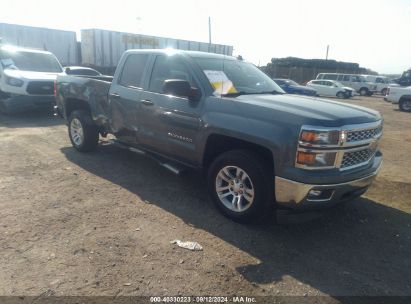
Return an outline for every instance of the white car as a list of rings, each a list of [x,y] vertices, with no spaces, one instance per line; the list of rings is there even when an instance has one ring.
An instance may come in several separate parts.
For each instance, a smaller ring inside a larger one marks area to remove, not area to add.
[[[361,75],[369,82],[375,83],[377,87],[376,90],[384,96],[386,95],[389,87],[399,87],[399,85],[391,81],[388,77],[376,75]]]
[[[394,104],[399,104],[399,109],[402,111],[411,112],[411,86],[407,87],[389,87],[386,97],[386,99]]]
[[[312,80],[307,83],[307,86],[311,87],[317,91],[317,95],[324,96],[329,96],[341,98],[349,98],[355,95],[356,95],[355,90],[352,88],[343,86],[342,84],[336,81],[328,80]]]
[[[64,74],[63,69],[56,57],[50,52],[36,50],[17,47],[0,45],[0,110],[5,113],[12,113],[30,110],[34,108],[42,108],[46,107],[51,109],[54,102],[54,82],[57,75]]]

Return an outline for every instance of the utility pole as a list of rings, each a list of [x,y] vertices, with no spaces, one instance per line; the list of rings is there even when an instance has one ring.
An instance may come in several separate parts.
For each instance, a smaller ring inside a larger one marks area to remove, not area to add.
[[[326,60],[328,60],[329,49],[329,45],[327,45],[326,54]]]
[[[211,40],[212,42],[211,35],[211,17],[209,17],[208,20],[209,38],[209,53],[211,50]]]

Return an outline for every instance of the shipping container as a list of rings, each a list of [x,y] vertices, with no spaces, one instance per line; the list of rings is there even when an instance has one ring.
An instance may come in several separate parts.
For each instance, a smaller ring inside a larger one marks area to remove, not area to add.
[[[232,55],[233,51],[233,46],[216,44],[211,44],[203,42],[192,41],[152,36],[119,32],[97,29],[87,29],[81,31],[81,44],[82,64],[96,67],[107,71],[115,68],[124,52],[129,49],[152,49],[171,48],[183,50],[187,50],[209,52],[227,55]]]
[[[73,31],[68,31],[44,28],[35,27],[11,24],[0,23],[0,35],[3,44],[10,44],[23,47],[45,50],[53,53],[58,59],[62,65],[75,65],[79,64],[78,48],[77,44],[76,33]]]

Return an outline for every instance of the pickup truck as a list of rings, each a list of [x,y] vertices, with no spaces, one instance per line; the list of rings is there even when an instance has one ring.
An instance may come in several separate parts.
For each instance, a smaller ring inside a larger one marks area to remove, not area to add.
[[[45,51],[24,48],[7,45],[0,45],[0,111],[8,114],[30,110],[37,108],[47,108],[51,110],[54,103],[54,81],[57,75],[63,73],[63,69],[58,60],[52,53]]]
[[[162,166],[177,174],[186,168],[198,169],[206,173],[209,194],[220,211],[231,219],[243,222],[255,220],[277,208],[284,208],[288,210],[309,210],[325,208],[357,197],[364,193],[373,181],[382,163],[382,155],[378,147],[378,142],[382,134],[383,121],[379,113],[370,109],[312,97],[288,95],[271,79],[254,65],[233,57],[199,52],[164,50],[128,50],[122,56],[112,82],[73,76],[57,76],[56,91],[57,110],[66,119],[70,139],[75,149],[82,152],[92,151],[98,147],[99,136],[115,135],[115,145],[155,158]]]
[[[411,86],[407,87],[389,87],[387,94],[385,98],[388,101],[393,103],[391,104],[399,104],[399,110],[407,112],[411,112]]]

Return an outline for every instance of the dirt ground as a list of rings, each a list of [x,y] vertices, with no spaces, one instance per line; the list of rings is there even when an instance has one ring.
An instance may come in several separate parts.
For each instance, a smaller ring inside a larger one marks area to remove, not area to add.
[[[333,297],[355,295],[411,295],[411,113],[403,113],[379,97],[356,98],[348,102],[379,110],[385,118],[385,129],[381,145],[384,156],[384,165],[375,183],[363,197],[325,212],[322,217],[310,221],[291,224],[277,224],[273,221],[253,226],[246,226],[232,222],[216,211],[207,197],[202,177],[194,172],[180,177],[173,175],[149,159],[109,145],[101,145],[96,153],[82,154],[75,151],[70,144],[63,121],[46,113],[34,113],[8,117],[0,115],[0,295],[217,295],[276,295],[329,295]],[[203,251],[192,252],[169,244],[174,239],[197,241],[204,247]]]

